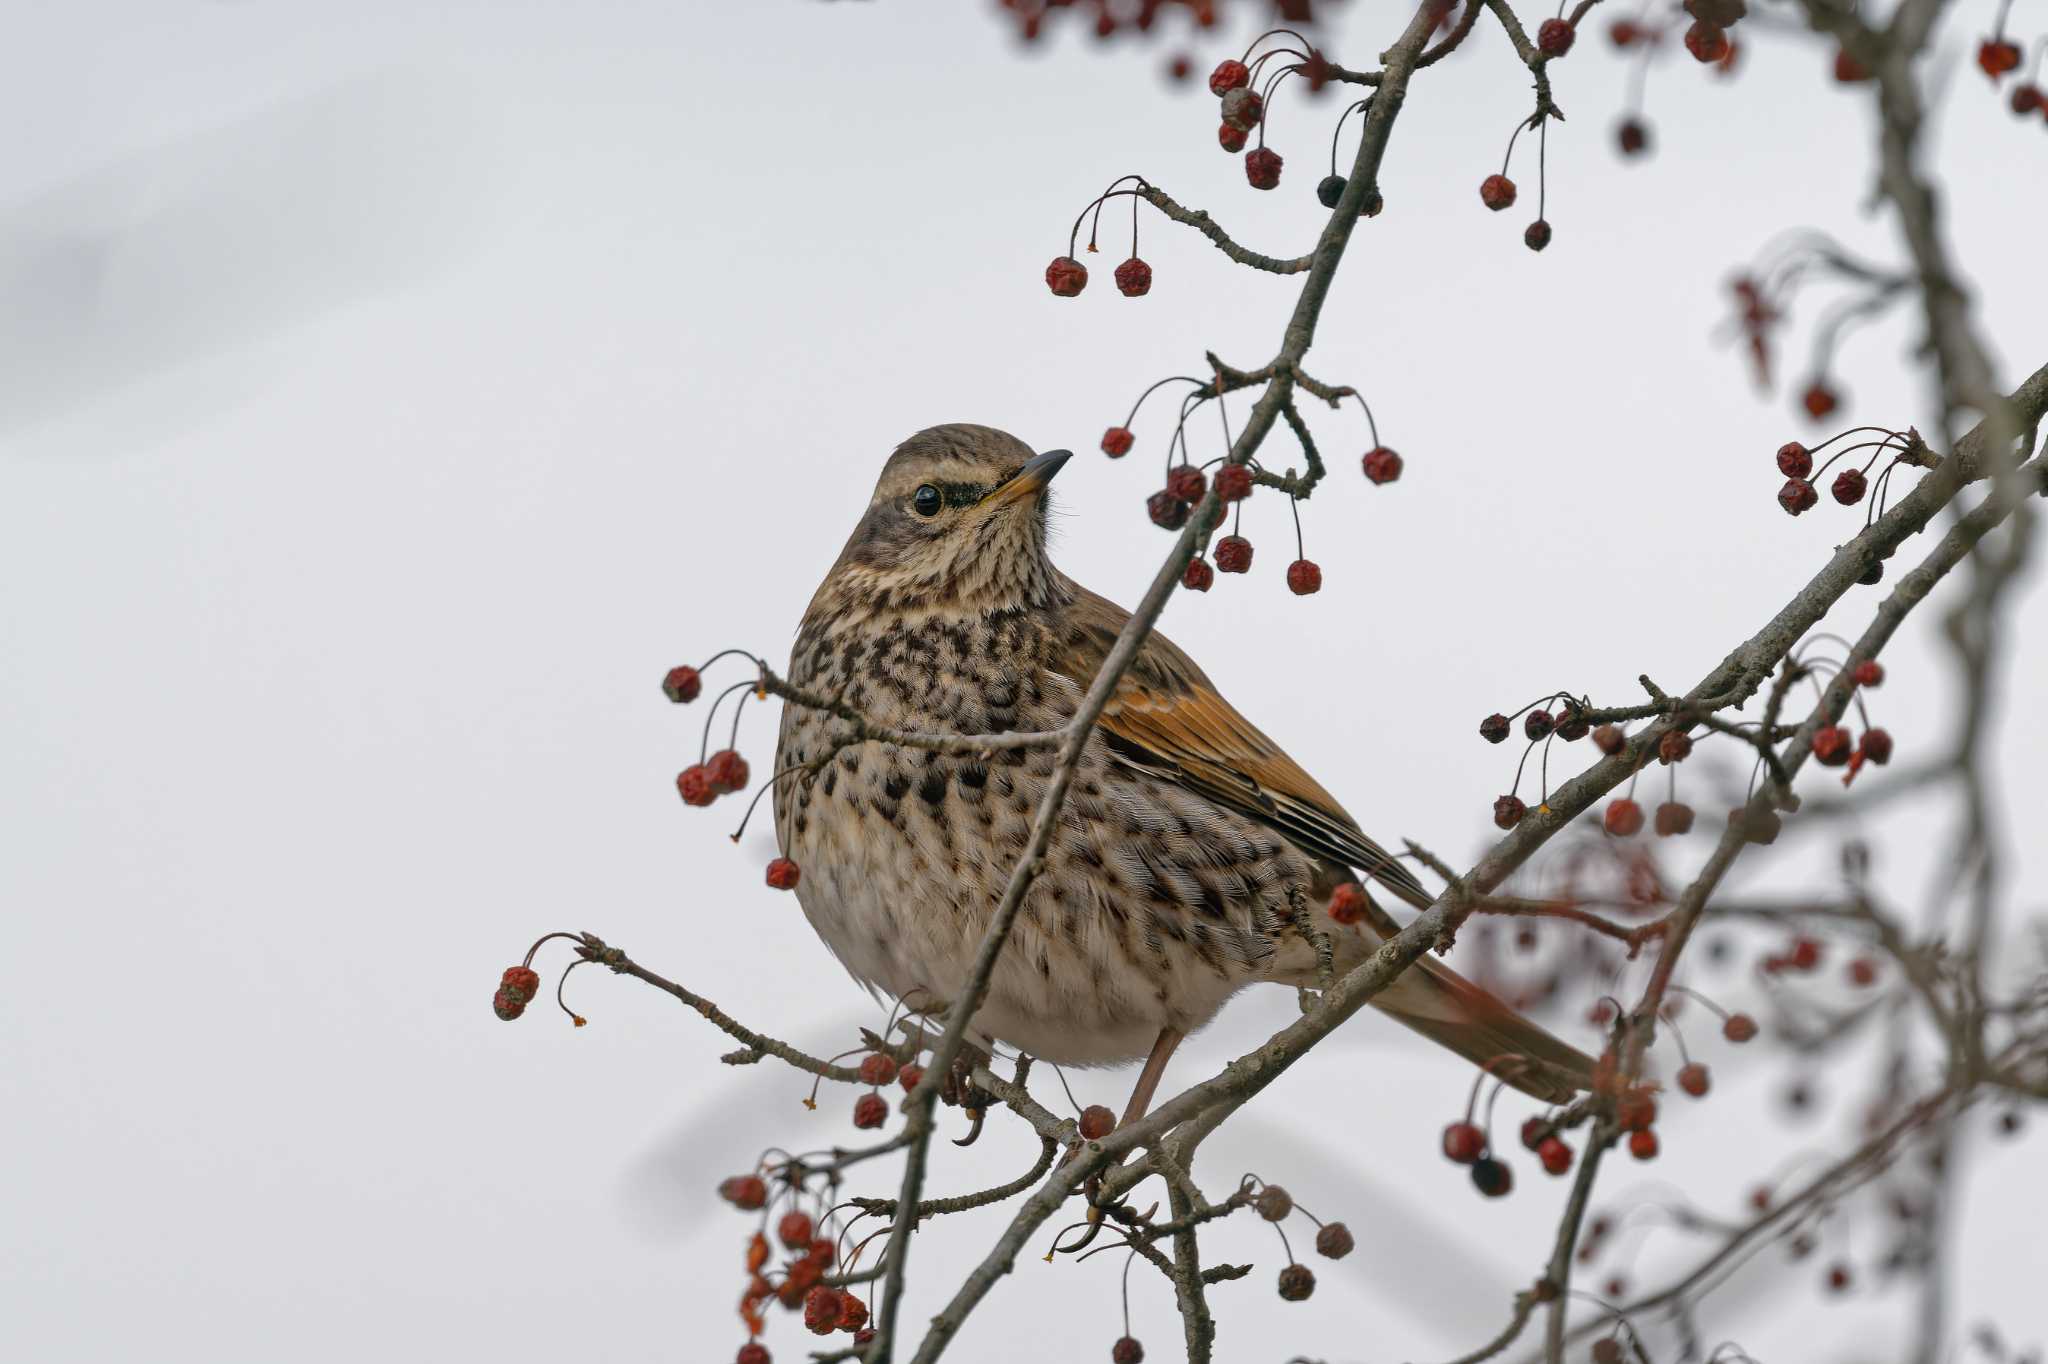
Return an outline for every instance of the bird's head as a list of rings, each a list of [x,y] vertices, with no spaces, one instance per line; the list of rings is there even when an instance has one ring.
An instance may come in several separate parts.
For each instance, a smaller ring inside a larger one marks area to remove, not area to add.
[[[1057,591],[1057,577],[1046,554],[1046,489],[1071,453],[1062,449],[1041,454],[1007,433],[979,425],[949,424],[923,430],[899,445],[884,466],[870,502],[820,594],[821,598],[885,600],[898,607],[985,611],[1041,604]]]

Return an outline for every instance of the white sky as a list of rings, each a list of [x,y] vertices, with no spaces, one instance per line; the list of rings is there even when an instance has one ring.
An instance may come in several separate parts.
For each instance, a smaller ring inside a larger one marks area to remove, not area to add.
[[[1061,564],[1097,589],[1132,600],[1166,546],[1142,518],[1165,430],[1141,422],[1139,456],[1111,466],[1093,442],[1155,376],[1269,358],[1296,286],[1234,268],[1192,233],[1146,218],[1151,297],[1115,296],[1112,245],[1083,298],[1051,300],[1039,277],[1079,206],[1114,175],[1139,170],[1276,255],[1306,248],[1334,104],[1280,103],[1281,191],[1255,196],[1215,145],[1208,99],[1161,88],[1158,50],[1065,39],[1022,58],[982,4],[201,4],[41,5],[18,13],[1,90],[0,453],[0,887],[12,963],[0,1004],[0,1357],[44,1360],[727,1359],[744,1226],[710,1191],[761,1148],[846,1138],[845,1094],[806,1114],[793,1072],[720,1068],[727,1039],[643,987],[579,973],[580,1032],[543,1007],[507,1028],[486,1007],[498,972],[544,929],[589,927],[800,1046],[834,1050],[876,1017],[786,901],[760,886],[767,821],[732,848],[733,806],[685,812],[670,787],[703,718],[659,699],[664,669],[736,643],[778,658],[894,442],[934,421],[978,420],[1083,452],[1062,479]],[[1758,42],[1732,85],[1667,61],[1649,79],[1659,155],[1626,167],[1609,150],[1624,67],[1591,35],[1554,73],[1569,122],[1550,139],[1552,248],[1522,248],[1523,206],[1494,217],[1475,201],[1527,94],[1504,40],[1485,22],[1464,55],[1417,78],[1385,166],[1386,213],[1361,228],[1325,313],[1311,371],[1364,387],[1409,473],[1392,489],[1363,485],[1357,413],[1310,415],[1337,469],[1305,519],[1323,595],[1286,595],[1281,505],[1249,505],[1259,572],[1169,608],[1168,629],[1379,836],[1469,858],[1513,760],[1472,736],[1479,717],[1557,686],[1632,701],[1638,672],[1686,687],[1861,523],[1830,504],[1795,523],[1776,511],[1771,451],[1806,428],[1715,341],[1725,275],[1781,227],[1815,223],[1892,260],[1889,219],[1868,219],[1865,99],[1824,83],[1825,54],[1796,35]],[[1206,1149],[1211,1184],[1251,1167],[1357,1231],[1362,1248],[1298,1308],[1272,1297],[1276,1245],[1255,1225],[1210,1236],[1210,1255],[1260,1266],[1216,1293],[1224,1359],[1440,1359],[1489,1337],[1542,1257],[1563,1190],[1520,1159],[1517,1196],[1485,1203],[1432,1150],[1470,1072],[1362,1019]],[[2042,130],[2014,124],[1963,57],[1975,10],[1945,40],[1955,88],[1935,135],[1952,197],[1951,231],[2008,381],[2048,358],[2036,268],[2048,187]],[[1716,1097],[1672,1110],[1656,1167],[1617,1166],[1606,1197],[1679,1183],[1729,1211],[1755,1172],[1848,1129],[1758,1121],[1786,1074],[1715,1047]],[[2038,1341],[2038,1135],[1969,1154],[1972,1241],[1956,1266],[1961,1317]],[[1819,1269],[1769,1253],[1706,1320],[1768,1359],[1889,1355],[1905,1314],[1865,1281],[1849,1306],[1817,1303]],[[1114,1256],[1076,1267],[1026,1258],[954,1350],[969,1361],[1101,1357],[1119,1331]],[[1906,762],[1945,732],[1949,683],[1933,608],[1903,632],[1877,702]],[[1856,420],[1927,423],[1903,325],[1853,339],[1842,371]],[[1241,1001],[1174,1066],[1185,1082],[1259,1039],[1293,1004],[1274,991]],[[1900,896],[1912,898],[1946,825],[1913,808],[1870,831]],[[2037,831],[2048,733],[2023,722],[2003,742],[2003,814]],[[942,1147],[933,1187],[955,1192],[1021,1169],[1030,1140],[1002,1122],[974,1153]],[[922,1236],[917,1321],[997,1227],[986,1218]],[[1397,28],[1391,9],[1360,0],[1335,29],[1334,53],[1364,64]],[[1165,1359],[1179,1336],[1163,1283],[1133,1275],[1134,1328]],[[2006,661],[2019,694],[2039,694],[2048,652],[2038,629]],[[759,708],[741,745],[765,772],[773,721]],[[1120,1098],[1126,1076],[1074,1076],[1084,1102]],[[801,1359],[812,1340],[778,1320],[777,1358]],[[2013,873],[2018,901],[2039,910],[2040,865]],[[1859,592],[1838,618],[1854,634],[1877,597]],[[1860,1224],[1831,1248],[1866,1253],[1880,1237]],[[2044,624],[2038,574],[2013,612]]]

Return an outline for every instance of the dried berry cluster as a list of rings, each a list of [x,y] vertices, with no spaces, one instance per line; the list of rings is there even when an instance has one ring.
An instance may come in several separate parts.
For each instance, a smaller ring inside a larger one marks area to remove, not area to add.
[[[733,745],[737,742],[740,714],[749,695],[767,695],[760,682],[750,678],[728,687],[714,698],[706,718],[699,760],[685,768],[676,778],[676,789],[685,804],[694,807],[710,806],[720,796],[745,790],[750,780],[750,766]],[[672,668],[664,677],[663,693],[672,702],[684,705],[702,695],[702,669],[684,665]],[[794,890],[800,879],[800,867],[786,856],[776,856],[765,868],[765,883],[774,890]],[[707,754],[712,727],[727,697],[739,693],[732,718],[729,747]],[[704,667],[734,653],[747,658],[765,674],[761,661],[738,650],[726,650]],[[750,803],[740,825],[743,829],[755,806]],[[767,788],[753,798],[756,804]],[[778,773],[778,780],[788,773]]]
[[[741,1211],[761,1214],[760,1226],[747,1241],[743,1254],[745,1282],[738,1309],[750,1337],[737,1354],[737,1364],[769,1364],[771,1356],[758,1337],[767,1329],[766,1308],[771,1301],[800,1316],[805,1328],[818,1336],[844,1332],[860,1347],[873,1339],[867,1304],[847,1288],[824,1281],[852,1267],[841,1264],[837,1238],[832,1231],[832,1213],[807,1211],[802,1167],[767,1167],[727,1179],[719,1185],[719,1196]],[[770,1267],[775,1254],[766,1225],[778,1206],[786,1208],[774,1219],[774,1242],[784,1253],[781,1265]],[[776,1180],[779,1190],[773,1193],[765,1173]]]

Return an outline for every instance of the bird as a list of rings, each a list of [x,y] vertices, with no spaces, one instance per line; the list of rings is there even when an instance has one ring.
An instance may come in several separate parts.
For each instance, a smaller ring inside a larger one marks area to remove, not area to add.
[[[1155,629],[1146,638],[1085,742],[1044,856],[970,1024],[974,1039],[1066,1066],[1105,1066],[1145,1060],[1121,1121],[1144,1115],[1179,1041],[1211,1021],[1232,996],[1257,982],[1311,988],[1324,980],[1319,941],[1335,974],[1357,965],[1400,927],[1366,890],[1369,882],[1419,910],[1434,900],[1409,869],[1373,841],[1325,788],[1227,701],[1188,654]],[[889,454],[865,510],[807,607],[792,646],[788,682],[894,732],[974,736],[1060,729],[1073,717],[1130,614],[1057,570],[1047,552],[1048,489],[1071,453],[1043,452],[996,428],[956,422],[916,432]],[[1046,744],[958,752],[859,738],[843,712],[785,703],[775,765],[774,822],[783,853],[801,869],[794,892],[809,923],[850,974],[873,991],[936,1017],[960,995],[1055,769],[1056,749]],[[1591,1084],[1591,1060],[1435,959],[1424,956],[1370,1001],[1386,1014],[1544,1102],[1561,1103]],[[1363,895],[1364,915],[1342,923],[1326,912],[1331,896],[1347,884]]]

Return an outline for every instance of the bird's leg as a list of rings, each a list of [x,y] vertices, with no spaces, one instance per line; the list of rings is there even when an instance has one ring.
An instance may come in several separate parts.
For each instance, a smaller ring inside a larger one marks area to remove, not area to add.
[[[1144,1065],[1118,1126],[1128,1126],[1145,1116],[1171,1056],[1184,1037],[1183,1033],[1171,1026],[1161,1030]]]

